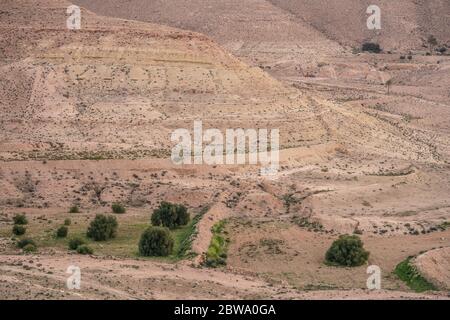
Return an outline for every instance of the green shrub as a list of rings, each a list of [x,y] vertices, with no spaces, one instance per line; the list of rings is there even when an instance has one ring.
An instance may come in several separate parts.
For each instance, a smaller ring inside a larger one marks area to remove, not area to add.
[[[379,44],[376,43],[366,42],[362,44],[362,51],[365,51],[373,53],[380,53],[382,51]]]
[[[64,225],[66,226],[70,226],[71,224],[71,219],[68,218],[64,220]]]
[[[115,237],[116,235],[118,224],[116,218],[112,216],[108,216],[100,214],[97,214],[93,221],[90,224],[87,231],[87,237],[88,237],[96,241],[104,241]]]
[[[13,221],[15,225],[24,225],[28,224],[28,221],[25,215],[26,214],[18,214],[13,217]]]
[[[79,207],[75,205],[71,207],[70,206],[69,213],[80,213]]]
[[[21,249],[26,253],[29,253],[37,251],[37,247],[33,244],[30,243],[26,245]]]
[[[85,242],[82,238],[76,237],[75,238],[71,238],[69,241],[69,245],[68,245],[70,250],[75,250],[80,246],[86,243]]]
[[[411,256],[397,265],[394,271],[394,273],[412,289],[417,292],[422,292],[432,290],[436,290],[436,288],[433,284],[429,282],[421,275],[417,269],[411,262],[412,257]]]
[[[25,238],[18,241],[17,245],[18,247],[23,249],[26,246],[30,244],[35,246],[36,248],[36,244],[32,239],[28,238]]]
[[[356,235],[341,235],[339,239],[335,240],[331,246],[326,253],[325,259],[327,264],[333,265],[346,266],[351,267],[363,265],[368,259],[369,255],[368,251],[364,250],[362,240]]]
[[[57,229],[56,233],[56,237],[60,238],[64,238],[66,237],[68,233],[68,229],[67,226],[61,226]]]
[[[167,202],[162,202],[159,207],[155,209],[151,217],[151,221],[152,225],[157,226],[163,226],[171,229],[188,224],[189,220],[189,214],[186,207],[182,205],[174,204]]]
[[[85,255],[86,254],[93,254],[93,249],[87,245],[83,244],[79,246],[78,246],[76,250],[77,252],[77,253]]]
[[[193,257],[197,254],[192,251],[192,243],[194,240],[196,235],[198,234],[197,225],[202,218],[205,213],[209,210],[209,207],[204,207],[199,214],[198,214],[192,219],[192,223],[189,224],[185,231],[180,234],[182,235],[179,239],[179,244],[175,254],[178,259],[189,258]]]
[[[226,239],[219,235],[214,235],[211,240],[210,244],[206,253],[206,257],[205,262],[206,266],[211,267],[215,267],[226,264],[226,261],[227,255],[224,249],[223,249],[226,245]]]
[[[218,222],[213,226],[211,230],[213,234],[210,244],[206,253],[204,264],[209,267],[217,267],[226,264],[227,252],[228,244],[229,240],[226,236],[225,227],[226,222],[227,221],[223,220]]]
[[[25,234],[26,230],[26,228],[24,226],[20,225],[14,225],[12,230],[13,234],[19,236]]]
[[[111,209],[112,207],[112,212],[118,214],[122,214],[126,212],[126,210],[124,206],[119,203],[114,203],[113,205],[112,203]]]
[[[145,256],[167,256],[171,254],[173,250],[174,245],[174,241],[172,236],[168,228],[164,227],[150,227],[145,230],[141,236],[139,243],[139,251],[140,255]]]

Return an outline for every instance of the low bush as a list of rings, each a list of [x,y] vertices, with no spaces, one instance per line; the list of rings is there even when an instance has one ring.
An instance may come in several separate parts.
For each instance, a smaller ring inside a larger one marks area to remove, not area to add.
[[[225,227],[226,221],[222,220],[217,223],[213,226],[211,230],[213,234],[212,238],[205,257],[204,264],[209,267],[213,267],[214,268],[226,264],[227,252],[228,244],[229,240],[226,236]]]
[[[126,212],[126,210],[124,206],[122,204],[118,203],[113,203],[115,204],[112,204],[111,208],[113,213],[120,214],[122,214]]]
[[[92,239],[96,241],[104,241],[113,238],[115,238],[117,230],[118,224],[116,218],[112,216],[108,216],[100,214],[97,214],[93,221],[90,224],[87,231],[87,237]]]
[[[59,238],[64,238],[66,237],[68,233],[68,229],[67,226],[61,226],[57,229],[56,233],[56,237]]]
[[[28,244],[21,249],[26,253],[30,253],[35,252],[37,251],[37,247],[33,244],[29,243],[31,244]]]
[[[69,240],[69,244],[68,245],[70,250],[77,250],[78,247],[86,243],[85,242],[82,238],[76,237]]]
[[[13,221],[15,225],[24,225],[28,224],[28,221],[25,215],[26,214],[18,214],[13,217]]]
[[[173,250],[174,244],[174,240],[168,228],[164,227],[156,227],[152,226],[145,230],[141,236],[139,243],[139,251],[140,255],[145,256],[167,256],[171,254]]]
[[[77,252],[77,253],[85,255],[86,254],[93,254],[93,249],[87,245],[83,244],[79,246],[78,246],[76,250]]]
[[[66,226],[70,226],[71,224],[71,219],[68,218],[64,220],[64,225]]]
[[[364,42],[362,46],[362,51],[364,51],[374,53],[380,53],[382,51],[379,44],[370,42]]]
[[[71,207],[70,206],[69,213],[80,213],[79,207],[75,205]]]
[[[346,266],[351,267],[360,266],[364,264],[368,259],[369,255],[368,251],[364,250],[362,240],[356,235],[341,235],[337,240],[336,239],[326,253],[325,259],[327,264],[331,265]]]
[[[184,205],[174,204],[167,202],[162,202],[159,207],[155,209],[151,217],[151,222],[153,226],[163,226],[171,229],[188,224],[190,218],[187,209]]]
[[[13,234],[19,236],[25,234],[26,230],[26,228],[24,226],[20,225],[14,225],[12,230]]]
[[[17,244],[18,247],[22,249],[29,244],[31,244],[35,246],[36,246],[36,244],[32,239],[28,238],[24,238],[24,239],[19,240]]]

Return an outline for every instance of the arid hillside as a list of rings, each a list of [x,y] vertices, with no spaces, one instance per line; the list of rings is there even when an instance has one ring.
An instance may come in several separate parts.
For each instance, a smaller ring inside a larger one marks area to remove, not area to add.
[[[446,0],[424,1],[405,0],[395,1],[383,0],[374,2],[369,0],[340,0],[336,1],[318,0],[252,0],[223,2],[214,0],[206,2],[199,0],[166,1],[158,0],[132,0],[125,3],[118,0],[99,1],[76,0],[75,2],[94,11],[108,15],[169,25],[185,29],[198,31],[209,35],[222,44],[234,42],[243,44],[268,42],[279,43],[293,41],[306,47],[313,39],[316,46],[326,51],[333,48],[333,44],[324,42],[326,38],[337,42],[342,45],[359,47],[363,41],[378,41],[386,50],[403,51],[410,49],[417,49],[426,44],[427,36],[434,35],[441,43],[448,43],[450,38],[446,30],[449,25],[450,4]],[[377,5],[381,10],[382,30],[368,30],[366,22],[369,15],[365,12],[370,5]]]
[[[406,53],[410,50],[427,50],[427,36],[434,35],[440,45],[450,44],[450,38],[447,30],[450,23],[450,3],[444,0],[428,1],[419,1],[407,0],[393,1],[345,0],[333,1],[317,0],[254,0],[236,1],[168,0],[133,0],[125,2],[118,0],[75,0],[75,2],[100,14],[167,25],[189,30],[193,30],[206,34],[239,57],[255,66],[259,66],[277,76],[307,74],[310,67],[314,66],[324,58],[361,48],[362,44],[367,41],[379,43],[384,50],[402,53]],[[366,23],[369,16],[366,12],[368,5],[377,4],[381,10],[381,30],[368,30]]]
[[[311,65],[315,65],[320,58],[329,55],[334,55],[343,51],[342,47],[336,42],[317,30],[305,21],[265,0],[225,1],[212,0],[207,2],[200,0],[165,1],[155,0],[148,1],[134,0],[126,4],[121,1],[89,1],[77,0],[76,3],[99,14],[162,24],[200,32],[209,36],[235,55],[252,65],[260,67],[267,71],[287,74],[296,74]]]
[[[2,152],[8,159],[8,152],[21,154],[35,150],[61,155],[61,150],[89,152],[93,151],[120,152],[133,146],[135,152],[157,154],[166,147],[171,130],[191,126],[191,119],[202,118],[206,114],[225,120],[234,116],[228,111],[229,105],[240,105],[242,114],[251,114],[281,96],[289,100],[291,89],[287,89],[258,69],[247,67],[202,35],[153,25],[96,17],[87,12],[83,12],[83,29],[79,31],[66,30],[66,3],[55,1],[39,2],[39,6],[33,8],[25,0],[20,11],[16,0],[2,4],[2,14],[1,27],[4,31],[1,36],[2,58],[2,78],[1,93],[4,98],[1,104],[2,125],[7,143],[3,145]]]
[[[317,1],[313,0],[269,0],[272,4],[293,14],[306,22],[332,39],[344,45],[359,47],[363,41],[371,41],[379,43],[385,50],[402,51],[420,49],[423,45],[427,46],[426,40],[429,35],[433,35],[442,43],[450,43],[450,37],[446,30],[450,23],[450,3],[445,0],[402,0],[396,1],[382,0],[378,1],[364,0],[341,0],[333,1],[321,0]],[[370,5],[377,5],[381,10],[381,30],[373,31],[366,28],[366,21],[369,15],[365,12]]]
[[[448,79],[450,59],[446,54],[425,54],[426,48],[405,58],[404,53],[386,54],[353,53],[346,43],[314,22],[316,4],[310,3],[308,16],[298,18],[295,5],[285,10],[270,2],[258,0],[234,2],[202,1],[104,1],[75,2],[83,4],[81,30],[67,29],[67,0],[3,0],[0,5],[0,280],[0,298],[310,298],[447,298],[445,291],[415,293],[393,273],[396,266],[409,257],[450,244],[450,139]],[[260,175],[259,165],[175,165],[171,159],[171,133],[177,128],[193,129],[194,120],[202,120],[204,128],[229,129],[280,129],[280,170],[271,176]],[[141,234],[150,224],[150,214],[163,200],[187,206],[191,220],[187,226],[171,231],[176,241],[173,255],[162,258],[148,258],[138,255],[137,246]],[[367,263],[378,265],[383,271],[383,292],[366,291],[366,265],[355,268],[340,268],[324,264],[324,254],[339,234],[358,234],[371,254]],[[125,206],[126,213],[116,215],[118,223],[117,237],[106,242],[87,239],[85,231],[96,214],[110,214],[113,203]],[[226,263],[214,270],[203,264],[219,225],[227,240]],[[64,272],[70,263],[78,263],[86,276],[86,287],[76,293],[65,289]],[[440,283],[448,279],[447,271],[422,257],[423,273]],[[68,249],[69,237],[81,236],[94,251],[83,257]],[[13,233],[15,215],[24,213],[28,219],[25,236]],[[27,255],[17,242],[25,237],[34,240],[38,250]],[[54,231],[68,221],[68,238],[57,238]],[[402,49],[420,44],[415,36]],[[366,36],[354,34],[354,43]],[[438,18],[432,28],[440,28]]]

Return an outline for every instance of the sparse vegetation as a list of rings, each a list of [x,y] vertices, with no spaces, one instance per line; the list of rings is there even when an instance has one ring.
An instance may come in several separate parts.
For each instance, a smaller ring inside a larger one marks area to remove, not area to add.
[[[395,274],[403,281],[413,290],[417,292],[422,292],[430,290],[436,290],[435,286],[427,281],[426,279],[421,276],[421,275],[411,262],[412,258],[413,257],[409,257],[397,265],[394,271]]]
[[[76,250],[77,252],[77,253],[85,255],[86,254],[93,254],[93,249],[87,245],[83,244],[81,245],[79,245]]]
[[[104,241],[116,237],[116,235],[118,224],[116,218],[112,216],[108,216],[100,214],[97,214],[93,221],[90,224],[86,233],[87,237],[92,239],[96,241]]]
[[[438,228],[443,231],[450,227],[450,221],[446,221],[437,226],[437,228]]]
[[[351,267],[360,266],[367,262],[370,253],[363,248],[363,244],[360,238],[356,235],[341,235],[337,240],[336,239],[326,253],[325,260],[328,265],[343,266]]]
[[[22,248],[23,252],[28,253],[36,252],[37,250],[37,249],[36,245],[35,245],[31,243],[30,243],[26,245]]]
[[[228,244],[229,240],[224,229],[226,224],[226,220],[222,220],[217,223],[212,227],[212,231],[213,235],[205,257],[204,264],[209,267],[217,267],[226,264],[227,252]]]
[[[204,214],[209,210],[209,207],[205,207],[200,213],[196,215],[188,225],[186,230],[180,234],[179,239],[179,245],[176,251],[176,257],[180,259],[192,256],[194,254],[191,250],[192,242],[194,238],[197,233],[197,224],[201,219]]]
[[[364,51],[374,53],[380,53],[382,50],[379,44],[370,42],[365,42],[364,44],[363,42],[362,49],[361,49],[364,53]]]
[[[387,88],[387,93],[389,96],[390,92],[390,88],[393,82],[392,79],[388,79],[385,83],[385,85]]]
[[[352,54],[358,54],[362,51],[361,50],[359,47],[352,47]]]
[[[36,244],[33,239],[27,238],[23,238],[25,239],[22,239],[17,242],[17,246],[22,249],[26,246],[30,244],[35,246],[36,248]]]
[[[292,205],[295,204],[299,203],[300,201],[296,199],[294,195],[291,193],[283,195],[283,198],[284,206],[288,208]]]
[[[427,38],[427,42],[429,46],[430,54],[433,52],[434,47],[438,45],[438,42],[436,38],[434,37],[436,36],[431,35]]]
[[[112,204],[111,208],[113,213],[120,214],[122,214],[126,212],[126,208],[121,204],[119,203],[116,203]]]
[[[134,258],[139,257],[138,247],[137,245],[143,232],[149,227],[149,217],[143,213],[138,216],[128,217],[127,215],[121,216],[120,222],[118,217],[111,213],[109,216],[116,217],[119,224],[116,237],[107,241],[95,241],[86,236],[87,230],[94,217],[87,219],[84,217],[73,217],[67,238],[57,238],[55,235],[56,230],[60,225],[47,226],[47,221],[39,219],[35,226],[33,223],[33,228],[27,228],[27,233],[24,237],[35,239],[39,249],[43,248],[56,249],[60,252],[66,250],[77,250],[69,248],[69,243],[72,238],[79,238],[84,244],[88,244],[93,249],[95,254],[125,258]],[[191,249],[192,240],[194,239],[197,232],[195,225],[199,212],[187,225],[169,231],[174,239],[174,247],[171,255],[164,257],[153,258],[159,261],[173,262],[195,256],[195,254]],[[5,229],[0,229],[3,235],[7,235],[11,234],[12,225]],[[62,223],[64,219],[59,222]]]
[[[67,218],[64,220],[64,225],[66,226],[70,226],[71,224],[71,219]]]
[[[372,207],[371,203],[366,200],[365,199],[362,203],[363,206],[368,207]]]
[[[56,233],[56,237],[59,238],[64,238],[66,237],[68,233],[68,229],[67,226],[63,225],[65,226],[61,226],[57,229]]]
[[[311,221],[308,217],[304,217],[296,216],[291,220],[300,227],[305,228],[307,228],[309,232],[310,231],[318,232],[323,230],[323,226],[320,222],[316,221]]]
[[[74,205],[75,206],[70,207],[69,212],[70,213],[80,213],[80,210],[78,206]]]
[[[178,204],[174,204],[167,202],[162,202],[159,207],[155,209],[151,217],[151,222],[153,226],[163,226],[171,229],[188,224],[189,220],[189,214],[186,207],[183,205]]]
[[[28,221],[25,215],[26,214],[17,214],[13,217],[13,221],[15,225],[24,225],[28,224]]]
[[[70,250],[77,250],[78,247],[86,243],[85,242],[83,239],[82,239],[78,237],[74,237],[69,240],[69,242],[68,246]]]
[[[167,256],[171,254],[173,250],[174,244],[174,240],[168,228],[164,227],[151,226],[142,233],[139,243],[139,254],[143,256]]]
[[[272,255],[282,254],[283,252],[281,248],[281,247],[284,243],[284,241],[279,239],[264,238],[260,240],[259,245],[263,248],[265,249],[265,253]]]
[[[12,229],[13,234],[18,236],[23,235],[25,234],[26,230],[26,228],[24,226],[20,225],[14,225]]]

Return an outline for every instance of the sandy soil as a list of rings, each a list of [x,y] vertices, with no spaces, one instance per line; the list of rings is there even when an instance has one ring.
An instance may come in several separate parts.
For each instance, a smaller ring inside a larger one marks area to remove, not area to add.
[[[82,9],[83,27],[78,32],[65,29],[67,1],[61,0],[5,0],[0,4],[0,205],[0,294],[5,298],[102,298],[258,298],[363,299],[448,298],[447,255],[433,248],[448,247],[450,235],[445,227],[450,219],[450,94],[450,56],[425,53],[422,36],[434,31],[442,46],[449,40],[440,33],[448,6],[440,1],[423,7],[431,12],[420,12],[412,0],[405,6],[389,4],[394,13],[401,9],[407,22],[400,30],[414,30],[405,39],[382,34],[379,41],[394,52],[379,54],[353,53],[350,47],[366,36],[340,26],[319,25],[317,9],[322,3],[302,2],[307,8],[289,2],[250,0],[226,6],[214,1],[195,15],[183,15],[186,6],[200,1],[160,2],[161,15],[152,15],[154,7],[102,1],[79,2],[97,13]],[[143,218],[163,200],[185,204],[192,213],[210,207],[198,224],[192,248],[197,258],[172,264],[100,254],[90,257],[69,254],[60,248],[44,247],[34,256],[22,255],[15,247],[11,232],[13,214],[25,212],[33,220],[42,217],[57,220],[75,203],[83,210],[82,218],[87,220],[119,200],[130,209],[125,223]],[[260,177],[258,166],[174,165],[169,158],[172,145],[170,135],[175,128],[192,128],[196,119],[202,119],[204,128],[280,128],[281,169],[274,177]],[[353,269],[326,267],[322,259],[332,240],[342,233],[359,233],[371,254],[369,262],[383,268],[383,292],[365,292],[366,266]],[[403,259],[430,250],[416,259],[422,274],[444,289],[437,293],[414,294],[391,273]],[[213,271],[199,266],[210,243],[212,224],[227,218],[230,243],[226,267]],[[65,270],[72,262],[81,266],[86,286],[78,293],[64,289]],[[389,17],[386,24],[395,27],[398,19]],[[298,226],[299,219],[305,219],[311,227]],[[340,17],[337,10],[326,22]],[[388,92],[384,82],[393,79]],[[433,16],[432,23],[423,19]],[[111,17],[142,20],[131,21]]]
[[[367,265],[356,268],[338,268],[324,265],[324,256],[327,249],[336,238],[336,234],[319,231],[310,231],[306,228],[300,227],[291,221],[281,219],[276,222],[252,219],[242,221],[236,219],[231,222],[229,228],[233,235],[229,251],[228,266],[234,270],[248,270],[264,276],[264,278],[273,283],[286,283],[301,290],[336,289],[347,290],[351,288],[366,288],[367,272]],[[405,236],[395,235],[387,236],[363,235],[362,239],[367,249],[370,253],[368,264],[380,266],[382,274],[382,288],[392,290],[407,290],[406,286],[392,273],[398,263],[412,255],[448,244],[450,232],[446,231],[417,236]],[[436,264],[445,269],[448,263]]]
[[[423,295],[392,291],[369,292],[365,290],[309,292],[300,292],[285,286],[275,286],[253,277],[226,272],[193,268],[186,265],[170,265],[139,260],[126,260],[55,253],[51,255],[25,256],[2,256],[0,283],[1,299],[187,299],[321,299],[357,299],[361,297],[369,299],[401,299],[405,298],[414,299],[443,299],[447,297],[441,294]],[[65,272],[69,266],[76,266],[80,268],[81,274],[81,284],[80,289],[69,290],[66,286],[66,280],[70,275]]]

